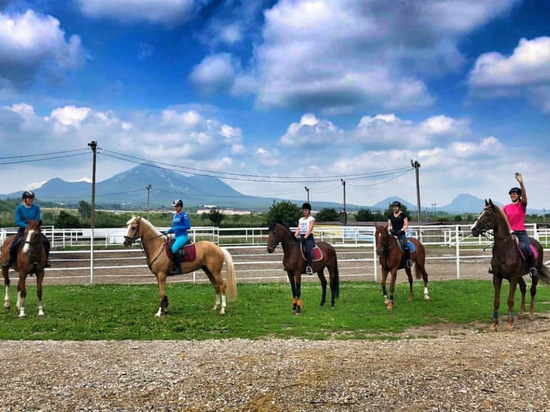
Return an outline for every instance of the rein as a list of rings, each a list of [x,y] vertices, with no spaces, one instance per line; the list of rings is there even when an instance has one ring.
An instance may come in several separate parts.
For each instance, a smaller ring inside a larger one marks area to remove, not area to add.
[[[167,237],[163,233],[159,235],[152,238],[153,239],[160,237],[165,237],[164,241],[161,247],[155,257],[150,261],[144,247],[143,237],[141,242],[139,242],[142,251],[147,257],[147,265],[152,272],[152,266],[154,263],[160,256],[162,252],[166,245]],[[141,218],[138,219],[136,231],[137,235],[132,237],[125,235],[124,238],[130,240],[131,244],[136,242],[141,236],[139,236],[140,228],[140,223]]]

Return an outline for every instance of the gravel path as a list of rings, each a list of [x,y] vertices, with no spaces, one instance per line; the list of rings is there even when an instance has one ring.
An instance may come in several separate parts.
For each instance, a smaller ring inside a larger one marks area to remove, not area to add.
[[[0,353],[0,411],[9,411],[359,411],[550,411],[550,337],[549,318],[540,315],[535,321],[517,320],[515,332],[485,332],[488,325],[441,325],[409,331],[397,340],[372,341],[234,340],[187,341],[93,341],[81,342],[63,341],[3,341]]]

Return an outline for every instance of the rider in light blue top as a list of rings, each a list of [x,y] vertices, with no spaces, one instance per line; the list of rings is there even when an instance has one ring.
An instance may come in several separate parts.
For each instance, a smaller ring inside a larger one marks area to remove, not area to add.
[[[181,199],[177,199],[172,202],[175,209],[175,213],[172,220],[173,226],[164,233],[166,234],[175,233],[175,240],[171,248],[174,257],[175,269],[168,273],[169,276],[178,275],[182,273],[181,268],[181,259],[178,250],[184,246],[189,239],[187,231],[191,228],[190,221],[185,211],[183,211],[183,203]]]

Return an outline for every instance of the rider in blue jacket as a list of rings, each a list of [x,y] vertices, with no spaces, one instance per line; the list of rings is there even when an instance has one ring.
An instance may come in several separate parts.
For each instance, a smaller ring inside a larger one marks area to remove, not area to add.
[[[167,274],[170,276],[182,274],[181,267],[181,259],[178,250],[183,247],[188,240],[189,240],[188,231],[191,227],[189,218],[185,211],[183,211],[183,203],[181,199],[177,199],[172,202],[175,209],[175,213],[172,220],[173,226],[164,233],[166,234],[175,233],[175,240],[171,248],[173,255],[175,266],[174,270],[171,271]]]
[[[34,203],[35,194],[31,191],[25,191],[22,195],[22,202],[15,208],[15,223],[18,228],[18,231],[9,249],[9,259],[3,266],[8,268],[12,266],[16,259],[18,249],[25,230],[28,225],[27,220],[32,220],[41,221],[41,211],[39,206]],[[43,239],[46,256],[46,267],[50,267],[49,257],[50,247],[50,243],[47,237],[43,234]]]

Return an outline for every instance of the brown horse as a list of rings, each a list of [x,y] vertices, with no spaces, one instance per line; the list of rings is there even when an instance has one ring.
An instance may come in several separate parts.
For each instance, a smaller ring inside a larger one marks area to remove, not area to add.
[[[508,299],[508,317],[507,330],[513,330],[513,313],[515,292],[518,284],[522,295],[519,317],[523,318],[525,314],[526,283],[523,279],[524,274],[529,273],[529,268],[525,263],[518,249],[517,237],[511,233],[511,228],[504,212],[490,200],[485,202],[485,207],[476,221],[471,227],[472,235],[477,236],[482,235],[488,230],[493,230],[494,242],[493,253],[491,262],[493,275],[494,297],[494,311],[490,329],[495,331],[499,322],[500,293],[503,279],[507,279],[510,284]],[[533,278],[530,290],[531,297],[530,312],[530,318],[534,318],[534,304],[537,285],[540,279],[546,283],[550,283],[550,272],[543,262],[543,248],[537,240],[530,238],[530,242],[537,252],[536,267],[539,275]]]
[[[18,247],[17,258],[12,267],[19,273],[17,306],[20,318],[25,318],[26,279],[28,275],[36,274],[38,306],[38,316],[44,316],[42,296],[42,286],[46,261],[46,256],[41,229],[41,222],[34,220],[29,220],[23,236],[24,243]],[[2,273],[4,278],[5,290],[5,297],[4,308],[8,311],[11,307],[9,296],[9,288],[10,284],[9,273],[9,268],[2,266]],[[9,260],[9,249],[16,236],[12,235],[3,244],[1,250],[1,261],[2,265]]]
[[[204,271],[214,288],[216,296],[215,303],[213,310],[217,310],[221,305],[220,314],[225,314],[226,304],[226,291],[228,301],[233,302],[237,300],[236,277],[232,257],[228,251],[209,241],[200,241],[195,244],[196,256],[193,261],[182,262],[181,267],[184,274],[200,269]],[[123,244],[127,247],[133,244],[137,239],[141,238],[141,244],[147,259],[148,266],[157,279],[160,302],[159,308],[155,316],[159,317],[167,313],[168,301],[165,291],[167,274],[173,267],[173,262],[166,253],[166,248],[168,237],[162,234],[145,218],[133,216],[128,222],[128,230]],[[225,260],[227,284],[224,282],[221,271]]]
[[[405,265],[404,258],[404,254],[398,245],[396,238],[389,234],[387,225],[381,225],[375,224],[375,231],[376,252],[379,257],[379,262],[381,266],[382,274],[381,284],[385,303],[388,309],[394,308],[394,294],[397,271],[404,268],[408,277],[410,288],[409,300],[413,300],[413,281],[410,268]],[[414,238],[408,237],[408,240],[414,244],[415,252],[411,251],[411,259],[415,264],[415,273],[417,280],[422,276],[424,284],[424,300],[429,301],[430,299],[428,291],[428,275],[425,269],[425,250],[421,242]],[[388,298],[386,287],[386,280],[389,271],[391,273],[390,288],[390,294]]]
[[[301,252],[301,246],[300,242],[294,235],[287,226],[279,222],[274,222],[269,225],[267,248],[268,253],[273,253],[279,243],[282,245],[284,255],[283,260],[284,269],[287,273],[289,281],[291,285],[293,297],[293,303],[292,312],[298,314],[302,312],[301,287],[301,275],[305,273],[306,265],[306,261]],[[313,261],[313,269],[317,274],[322,286],[322,297],[320,302],[320,306],[324,305],[326,301],[326,291],[327,281],[324,274],[324,267],[328,269],[330,277],[331,301],[331,308],[335,307],[335,300],[339,295],[339,276],[336,251],[333,246],[326,242],[316,242],[316,246],[318,246],[322,253],[322,258],[317,261]]]

